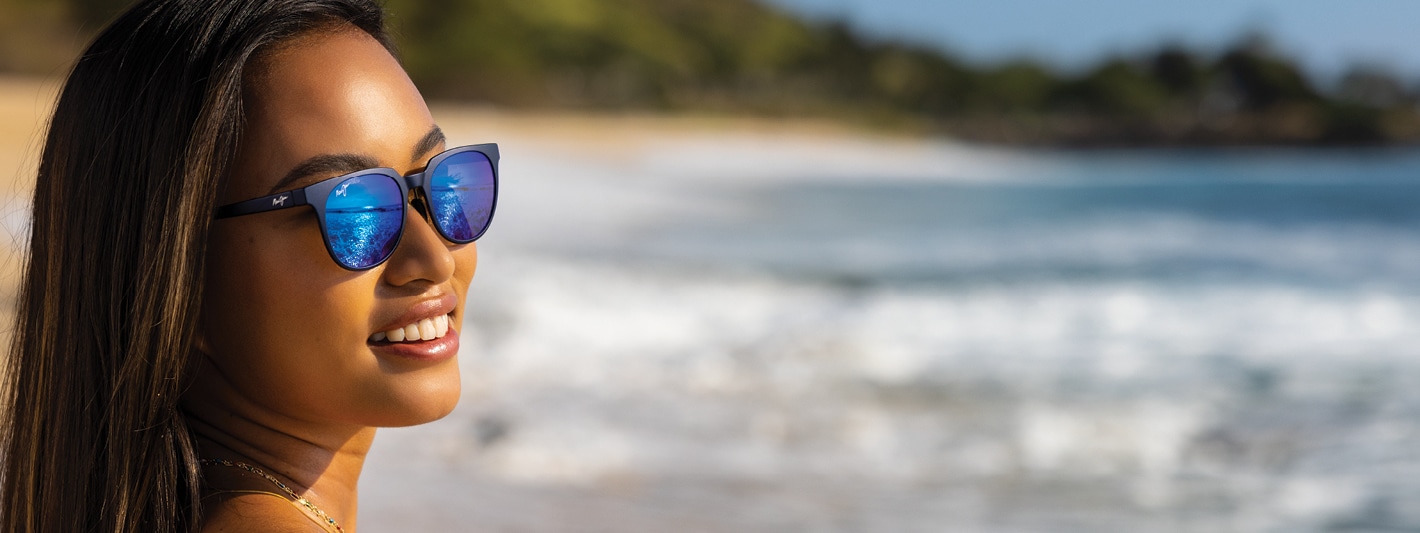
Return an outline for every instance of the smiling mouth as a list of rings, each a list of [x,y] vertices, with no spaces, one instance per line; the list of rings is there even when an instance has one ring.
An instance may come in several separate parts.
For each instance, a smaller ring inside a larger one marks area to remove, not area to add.
[[[369,342],[412,343],[433,340],[442,338],[450,332],[450,324],[452,319],[450,315],[440,315],[435,317],[423,319],[398,328],[376,333],[369,337]]]

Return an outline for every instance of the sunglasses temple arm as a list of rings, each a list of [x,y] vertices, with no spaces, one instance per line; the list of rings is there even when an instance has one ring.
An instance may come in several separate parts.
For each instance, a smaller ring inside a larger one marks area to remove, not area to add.
[[[216,218],[221,219],[295,207],[307,204],[305,193],[305,189],[297,189],[219,207],[216,214]]]

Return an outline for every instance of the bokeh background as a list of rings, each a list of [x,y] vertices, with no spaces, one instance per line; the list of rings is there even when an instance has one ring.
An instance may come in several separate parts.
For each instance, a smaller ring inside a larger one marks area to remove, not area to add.
[[[1274,532],[1420,530],[1420,208],[1420,48],[1413,29],[1420,5],[1406,0],[1203,0],[1169,3],[1116,0],[389,0],[405,64],[454,143],[499,142],[504,156],[500,213],[484,240],[463,334],[464,399],[451,417],[426,426],[382,431],[366,468],[360,524],[374,531]],[[87,38],[127,2],[119,0],[0,0],[0,171],[11,177],[0,223],[22,244],[33,165],[56,84]]]

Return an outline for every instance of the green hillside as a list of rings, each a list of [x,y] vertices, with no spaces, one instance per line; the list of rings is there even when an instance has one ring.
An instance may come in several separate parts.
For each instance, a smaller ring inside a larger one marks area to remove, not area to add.
[[[514,107],[668,110],[780,116],[816,116],[935,132],[979,140],[1013,143],[1088,145],[1384,144],[1420,140],[1417,94],[1391,74],[1375,68],[1355,68],[1336,87],[1319,88],[1287,58],[1274,53],[1262,37],[1246,37],[1212,55],[1167,46],[1106,60],[1082,74],[1062,75],[1029,60],[986,66],[965,64],[942,52],[908,44],[865,39],[841,24],[810,22],[752,0],[387,0],[405,66],[428,97],[480,101]],[[0,0],[0,68],[27,71],[57,71],[56,56],[71,57],[85,35],[127,2],[116,0]],[[28,46],[37,40],[52,44],[44,47]]]
[[[685,109],[780,115],[814,115],[910,126],[981,140],[1022,143],[1107,144],[1365,144],[1414,141],[1420,134],[1415,95],[1388,73],[1358,67],[1331,92],[1319,90],[1290,60],[1271,51],[1264,37],[1247,37],[1213,56],[1167,46],[1101,62],[1096,68],[1075,76],[1062,76],[1028,61],[988,66],[967,66],[944,53],[907,44],[866,40],[842,25],[809,23],[751,0],[391,0],[411,75],[433,96],[482,99],[507,105],[607,108]]]
[[[486,98],[504,103],[648,107],[701,106],[721,99],[728,104],[748,94],[766,97],[794,92],[778,83],[792,80],[792,74],[820,61],[825,47],[822,36],[788,16],[764,8],[750,0],[492,0],[396,0],[389,3],[409,71],[435,96]]]

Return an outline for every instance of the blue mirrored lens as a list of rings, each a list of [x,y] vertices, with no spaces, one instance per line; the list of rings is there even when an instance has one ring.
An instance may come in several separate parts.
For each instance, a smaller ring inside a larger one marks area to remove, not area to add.
[[[373,267],[387,258],[397,245],[404,218],[405,199],[398,184],[392,177],[381,174],[369,174],[347,178],[333,189],[325,202],[325,225],[330,249],[335,260],[347,268],[359,270]]]
[[[492,164],[487,156],[479,152],[460,152],[445,158],[430,174],[431,203],[433,218],[441,233],[450,241],[464,243],[469,242],[480,236],[487,227],[494,208],[496,189]]]

